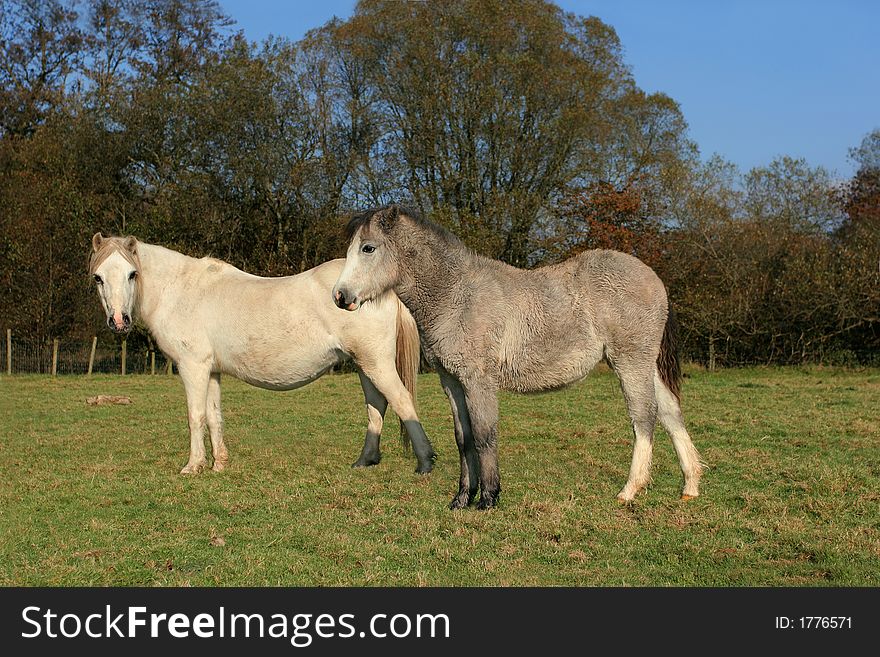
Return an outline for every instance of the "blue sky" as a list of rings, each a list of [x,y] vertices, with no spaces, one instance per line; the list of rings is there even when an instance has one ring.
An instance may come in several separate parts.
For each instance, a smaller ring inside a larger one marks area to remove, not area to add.
[[[716,152],[745,170],[766,164],[779,155],[801,156],[846,178],[854,171],[847,150],[858,145],[869,131],[880,128],[880,3],[873,0],[702,0],[560,0],[556,3],[567,11],[582,15],[595,15],[616,29],[638,85],[647,91],[663,91],[680,103],[692,136],[705,158]],[[220,0],[221,5],[250,39],[260,41],[271,33],[296,40],[335,15],[342,18],[350,16],[356,3],[350,0]]]

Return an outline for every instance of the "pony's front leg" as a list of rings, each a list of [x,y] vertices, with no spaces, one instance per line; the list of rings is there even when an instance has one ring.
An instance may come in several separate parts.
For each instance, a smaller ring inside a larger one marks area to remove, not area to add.
[[[178,362],[178,366],[185,389],[187,399],[188,419],[190,434],[190,453],[188,462],[181,471],[181,474],[198,474],[208,466],[205,452],[204,437],[204,430],[207,419],[206,407],[210,370],[206,365],[182,362]]]
[[[449,400],[453,418],[455,436],[460,458],[460,479],[459,490],[448,507],[453,510],[465,508],[471,504],[476,495],[479,483],[479,463],[475,449],[470,417],[468,413],[464,391],[457,379],[447,372],[441,369],[439,373],[442,386]]]
[[[223,424],[221,410],[220,388],[221,378],[220,373],[212,373],[208,384],[207,403],[207,424],[209,429],[212,446],[213,462],[212,470],[218,472],[223,471],[228,463],[228,452],[223,437]]]
[[[480,500],[477,505],[478,510],[485,510],[496,506],[501,491],[499,470],[497,459],[497,438],[498,408],[497,393],[495,387],[487,382],[464,385],[467,408],[470,418],[474,442],[479,464],[479,478],[481,493]]]
[[[366,375],[359,371],[358,373],[364,394],[366,408],[368,416],[368,426],[362,451],[359,457],[352,467],[366,467],[378,464],[381,460],[380,445],[380,438],[384,420],[384,415],[387,408],[388,402]]]

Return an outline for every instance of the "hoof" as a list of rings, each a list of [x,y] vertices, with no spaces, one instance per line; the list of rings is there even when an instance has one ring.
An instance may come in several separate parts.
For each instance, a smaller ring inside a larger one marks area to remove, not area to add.
[[[426,464],[421,464],[416,468],[415,473],[423,475],[428,474],[432,471],[433,467],[433,462],[429,462]]]
[[[358,468],[371,467],[379,464],[381,460],[381,456],[370,457],[366,458],[362,456],[355,462],[350,466],[353,468]]]
[[[212,468],[212,471],[217,472],[221,472],[226,469],[227,463],[226,461],[215,461]]]
[[[180,472],[180,474],[185,475],[196,475],[200,473],[207,467],[207,463],[203,462],[202,463],[192,464],[187,464]]]
[[[497,505],[497,498],[493,497],[486,498],[481,496],[480,500],[477,504],[476,509],[482,511],[489,510],[495,508]]]
[[[474,495],[462,494],[460,493],[454,497],[449,505],[449,510],[458,510],[466,508],[473,502]]]
[[[634,503],[634,496],[630,496],[621,491],[616,497],[616,499],[619,503],[628,505]]]
[[[698,496],[694,495],[682,494],[680,498],[681,501],[688,501],[696,498]]]

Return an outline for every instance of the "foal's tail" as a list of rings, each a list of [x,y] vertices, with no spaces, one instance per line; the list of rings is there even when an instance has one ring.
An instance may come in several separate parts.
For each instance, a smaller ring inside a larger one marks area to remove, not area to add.
[[[678,353],[677,335],[678,331],[678,322],[670,304],[668,310],[668,315],[661,342],[660,350],[657,360],[658,372],[662,381],[675,397],[680,401],[680,390],[682,378]]]
[[[396,367],[398,375],[412,398],[413,405],[415,407],[417,378],[420,361],[420,343],[417,325],[411,314],[398,298],[396,353]],[[400,440],[405,450],[409,451],[411,443],[403,421],[400,422]]]

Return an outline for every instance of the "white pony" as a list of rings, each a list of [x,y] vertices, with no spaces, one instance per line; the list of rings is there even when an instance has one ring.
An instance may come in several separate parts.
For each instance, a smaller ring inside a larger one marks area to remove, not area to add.
[[[190,456],[181,474],[197,474],[208,466],[204,442],[204,426],[209,428],[213,455],[213,471],[223,470],[229,459],[224,441],[220,405],[220,373],[228,373],[255,386],[273,390],[291,390],[312,382],[349,356],[358,367],[369,423],[362,453],[353,467],[373,465],[380,461],[379,440],[388,401],[401,420],[401,431],[406,430],[418,461],[417,473],[431,471],[435,454],[415,412],[413,396],[419,358],[419,338],[413,318],[392,292],[352,314],[335,307],[329,293],[343,268],[344,260],[333,260],[293,277],[259,278],[213,258],[196,259],[162,247],[143,243],[132,237],[103,237],[100,232],[93,236],[89,272],[93,276],[112,332],[129,332],[135,309],[162,351],[177,364],[186,392],[190,435]]]

